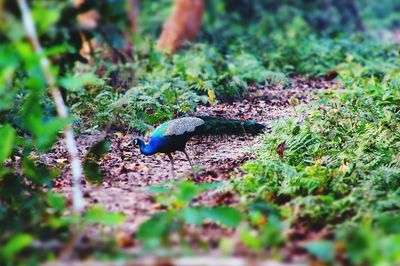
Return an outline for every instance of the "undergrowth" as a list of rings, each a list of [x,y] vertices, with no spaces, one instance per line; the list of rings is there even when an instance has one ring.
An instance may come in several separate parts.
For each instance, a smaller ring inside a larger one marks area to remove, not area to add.
[[[304,224],[309,228],[326,228],[336,232],[335,241],[344,245],[351,263],[358,264],[392,263],[400,260],[399,251],[400,231],[398,225],[400,217],[400,158],[399,154],[400,146],[400,71],[397,51],[393,50],[392,64],[390,68],[381,68],[378,72],[373,59],[364,64],[353,64],[351,59],[339,66],[343,88],[339,87],[326,95],[322,96],[321,101],[308,111],[305,120],[301,122],[291,119],[277,123],[270,134],[265,136],[264,146],[256,152],[257,159],[246,163],[243,167],[246,174],[236,185],[241,194],[251,197],[259,197],[278,205],[292,225]],[[332,245],[332,253],[339,250],[334,250]]]
[[[80,65],[74,70],[85,73],[94,73],[98,79],[105,81],[102,86],[95,85],[75,94],[69,94],[69,102],[82,130],[90,131],[110,123],[116,127],[128,127],[140,131],[145,131],[162,122],[194,110],[197,104],[213,104],[223,101],[239,100],[245,95],[250,83],[263,83],[266,79],[276,84],[289,84],[291,74],[310,76],[322,76],[331,71],[336,70],[351,61],[356,71],[363,71],[358,65],[367,66],[371,74],[378,76],[383,74],[382,70],[393,65],[393,45],[384,44],[369,33],[348,34],[354,30],[354,19],[350,13],[336,14],[340,8],[346,9],[347,1],[332,1],[330,9],[320,8],[325,2],[306,3],[306,7],[296,1],[285,1],[278,5],[269,0],[262,2],[246,0],[242,3],[223,1],[206,1],[207,9],[202,30],[196,44],[188,44],[178,53],[172,55],[159,52],[154,48],[163,22],[169,14],[171,5],[169,0],[161,0],[156,2],[151,1],[142,3],[138,30],[133,37],[135,47],[132,60],[124,63],[113,64],[101,57],[103,46],[97,51],[94,66],[86,69]],[[370,20],[379,15],[366,4],[363,15]],[[341,20],[332,20],[332,15],[338,16]],[[392,21],[386,26],[394,26],[397,21]],[[385,3],[385,8],[390,8],[389,3]],[[149,15],[155,13],[159,16]]]
[[[111,67],[110,64],[99,58],[97,69],[109,69],[97,75],[97,79],[103,80],[107,82],[96,82],[85,90],[70,93],[69,97],[72,111],[78,116],[77,120],[83,129],[90,129],[103,126],[112,120],[114,126],[123,126],[128,125],[134,129],[143,131],[150,126],[194,110],[196,104],[214,104],[219,101],[229,101],[241,98],[248,89],[248,83],[269,80],[273,82],[286,84],[289,80],[284,74],[268,70],[260,59],[251,53],[243,52],[225,55],[212,46],[204,44],[196,44],[187,50],[174,55],[163,54],[150,47],[150,51],[144,50],[135,55],[137,61],[129,63],[122,67]],[[132,82],[120,87],[111,85],[107,81],[112,73],[117,73],[117,79],[122,77],[126,72],[133,73]],[[90,71],[96,77],[96,70],[81,69],[82,72]]]
[[[310,76],[321,76],[331,71],[345,70],[346,66],[356,75],[362,75],[368,68],[368,75],[383,76],[383,71],[393,67],[393,45],[384,45],[368,36],[354,36],[350,38],[331,39],[321,38],[307,30],[307,26],[300,20],[294,20],[293,33],[277,31],[271,34],[269,44],[255,52],[248,44],[242,44],[241,39],[226,52],[211,44],[195,44],[174,55],[163,54],[155,50],[152,44],[148,43],[139,46],[134,57],[134,61],[116,66],[98,57],[96,67],[88,69],[81,66],[77,69],[84,73],[93,73],[101,82],[95,82],[84,90],[69,93],[69,101],[72,110],[77,116],[77,122],[82,130],[90,130],[101,127],[110,122],[117,127],[128,126],[135,130],[144,131],[159,123],[194,110],[197,104],[213,104],[223,101],[239,100],[246,94],[249,83],[262,83],[267,80],[275,84],[289,85],[291,74]],[[121,84],[120,80],[127,81]]]

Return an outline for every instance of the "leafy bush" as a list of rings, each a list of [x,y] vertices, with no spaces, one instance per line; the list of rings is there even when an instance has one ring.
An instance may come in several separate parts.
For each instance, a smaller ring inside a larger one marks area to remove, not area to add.
[[[38,158],[51,149],[65,126],[71,118],[61,119],[55,115],[55,108],[48,95],[46,80],[40,64],[41,57],[35,52],[24,35],[22,24],[13,14],[13,10],[4,9],[4,3],[0,2],[2,10],[1,16],[7,21],[1,26],[0,63],[0,136],[2,143],[0,147],[0,225],[1,229],[0,240],[0,265],[34,264],[54,257],[57,250],[57,244],[60,247],[77,233],[77,228],[85,227],[90,224],[101,224],[114,225],[120,223],[124,217],[119,214],[109,213],[98,206],[90,208],[82,217],[75,213],[71,214],[66,198],[52,190],[53,179],[60,175],[60,170],[46,165]],[[36,2],[33,6],[34,18],[46,16],[48,20],[38,23],[40,33],[51,31],[60,16],[60,11],[56,8],[49,10],[44,9],[41,3]],[[57,84],[71,85],[72,81],[59,74],[60,65],[50,65],[50,70],[56,79]],[[56,58],[65,52],[65,45],[52,46],[45,50],[45,54],[50,54]],[[50,243],[57,243],[56,247],[47,248]]]
[[[3,142],[0,148],[0,224],[2,231],[0,238],[2,249],[0,258],[3,263],[18,260],[18,253],[27,247],[31,247],[34,240],[46,241],[53,238],[61,240],[65,240],[69,236],[68,222],[63,215],[66,205],[64,197],[50,191],[52,180],[58,173],[58,169],[49,169],[45,165],[36,162],[37,154],[41,154],[49,149],[55,141],[66,122],[53,115],[53,106],[44,100],[46,91],[43,75],[40,69],[39,59],[30,46],[23,38],[21,30],[10,37],[9,42],[1,43],[0,54],[0,94],[6,97],[0,97],[0,136]],[[48,256],[47,252],[39,251],[37,257],[32,258],[32,263]],[[13,26],[17,25],[22,28],[18,21],[13,21]]]
[[[197,185],[192,182],[180,182],[182,183],[153,187],[153,191],[158,193],[157,201],[163,204],[165,211],[157,213],[141,225],[137,234],[137,239],[143,243],[146,250],[154,252],[157,248],[159,253],[161,248],[168,248],[172,245],[171,240],[171,236],[175,234],[180,237],[179,244],[185,245],[185,241],[188,241],[185,225],[201,225],[207,220],[213,221],[227,227],[233,228],[237,226],[241,220],[241,213],[233,207],[223,206],[208,207],[204,206],[195,206],[190,203],[203,192],[218,185],[219,184],[211,184]],[[203,243],[206,247],[208,243]]]
[[[137,233],[137,238],[144,246],[145,251],[160,254],[177,244],[186,252],[194,245],[200,246],[206,250],[210,248],[210,244],[203,241],[199,233],[191,232],[190,228],[196,227],[201,230],[201,226],[206,223],[213,223],[218,225],[223,228],[241,228],[237,232],[238,236],[236,242],[228,244],[223,236],[219,242],[220,248],[229,253],[233,253],[233,248],[240,242],[249,248],[258,251],[267,248],[275,248],[281,246],[284,241],[283,231],[287,225],[281,222],[281,214],[273,204],[267,204],[261,200],[255,199],[254,201],[248,202],[243,206],[205,206],[197,203],[196,199],[206,191],[212,189],[217,189],[225,184],[218,183],[198,184],[188,181],[181,182],[171,183],[152,187],[151,191],[156,194],[156,200],[161,206],[163,210],[155,214],[140,226]]]

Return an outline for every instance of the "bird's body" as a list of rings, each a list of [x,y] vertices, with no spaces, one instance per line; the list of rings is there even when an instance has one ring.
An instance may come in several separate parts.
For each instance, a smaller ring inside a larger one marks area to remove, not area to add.
[[[141,139],[137,138],[133,139],[135,145],[139,145],[141,153],[145,155],[152,155],[158,153],[166,153],[170,160],[172,165],[171,173],[173,171],[173,159],[171,154],[176,151],[180,151],[184,153],[191,164],[190,158],[185,150],[186,144],[191,137],[196,136],[219,135],[256,134],[262,132],[265,126],[255,122],[249,122],[240,120],[226,119],[215,117],[199,116],[197,117],[183,117],[171,120],[164,123],[157,127],[151,136],[148,145]]]

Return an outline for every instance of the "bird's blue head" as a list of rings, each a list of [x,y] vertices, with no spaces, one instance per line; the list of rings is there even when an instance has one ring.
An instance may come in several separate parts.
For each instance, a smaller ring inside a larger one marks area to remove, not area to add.
[[[132,138],[132,140],[134,147],[140,146],[139,147],[144,144],[144,141],[142,139],[138,138]]]
[[[141,153],[145,155],[151,155],[155,153],[157,151],[154,151],[153,147],[149,145],[146,145],[144,140],[139,138],[133,138],[132,140],[134,147],[135,147],[139,146],[140,150]]]

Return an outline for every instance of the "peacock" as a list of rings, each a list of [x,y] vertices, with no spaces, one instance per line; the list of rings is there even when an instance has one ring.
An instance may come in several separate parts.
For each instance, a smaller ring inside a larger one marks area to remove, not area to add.
[[[265,126],[260,123],[240,120],[229,119],[207,116],[191,116],[189,117],[182,117],[167,121],[157,127],[151,135],[147,145],[144,140],[139,138],[134,138],[132,139],[134,147],[139,146],[141,154],[146,155],[153,155],[157,153],[163,153],[167,155],[171,164],[170,172],[172,177],[174,177],[174,160],[172,155],[176,150],[184,153],[193,170],[193,164],[186,150],[186,144],[191,137],[196,136],[225,135],[256,134],[263,132]]]

